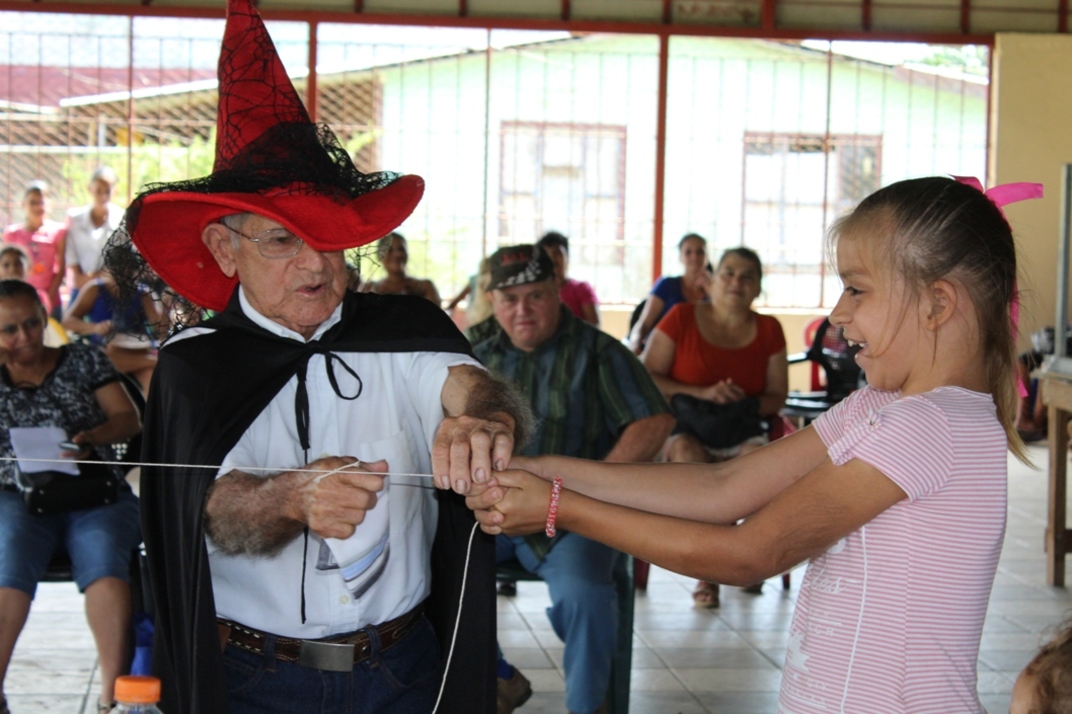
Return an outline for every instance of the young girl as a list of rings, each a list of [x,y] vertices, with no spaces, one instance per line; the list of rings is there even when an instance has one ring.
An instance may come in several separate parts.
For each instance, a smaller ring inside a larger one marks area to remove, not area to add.
[[[1009,714],[1070,714],[1072,710],[1072,620],[1068,620],[1061,627],[1055,636],[1044,645],[1019,676],[1015,684]]]
[[[27,250],[31,260],[25,280],[36,288],[48,313],[58,319],[61,306],[60,299],[60,288],[65,277],[66,267],[64,255],[66,230],[64,224],[47,219],[48,203],[48,186],[44,181],[36,180],[28,184],[24,192],[23,206],[25,214],[24,222],[8,226],[4,231],[3,242],[20,245]]]
[[[755,583],[810,559],[792,622],[780,696],[780,710],[788,712],[983,712],[976,691],[976,662],[981,630],[1005,529],[1007,448],[1023,459],[1024,447],[1016,434],[1015,339],[1010,307],[1015,299],[1016,255],[1010,228],[995,202],[972,185],[943,177],[898,182],[873,194],[835,225],[830,235],[844,289],[829,319],[862,348],[857,359],[870,382],[807,428],[744,456],[721,464],[612,465],[553,457],[513,460],[511,467],[527,470],[496,473],[490,488],[475,487],[468,498],[486,532],[519,534],[557,525],[677,572],[710,581],[740,585]],[[557,501],[549,494],[558,478],[563,488]]]
[[[0,279],[4,280],[13,279],[24,280],[26,271],[30,263],[30,256],[21,246],[12,244],[0,244]]]

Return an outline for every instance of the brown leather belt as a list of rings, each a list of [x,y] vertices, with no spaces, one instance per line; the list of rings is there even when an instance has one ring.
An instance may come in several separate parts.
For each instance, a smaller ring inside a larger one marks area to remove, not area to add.
[[[297,663],[302,666],[331,671],[349,672],[354,665],[368,659],[372,650],[369,632],[364,630],[317,640],[304,640],[271,635],[228,620],[218,619],[221,642],[255,654],[263,654],[268,636],[276,638],[273,653],[276,660]],[[374,627],[378,635],[381,651],[389,649],[410,633],[423,617],[424,605],[420,605],[404,615]]]

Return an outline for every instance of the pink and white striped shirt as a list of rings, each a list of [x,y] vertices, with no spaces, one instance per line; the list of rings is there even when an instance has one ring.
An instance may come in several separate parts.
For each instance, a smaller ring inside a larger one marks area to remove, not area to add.
[[[794,614],[781,687],[779,710],[796,714],[826,712],[937,713],[984,712],[976,692],[979,641],[1003,539],[1006,518],[1007,440],[990,395],[946,386],[921,395],[898,398],[900,394],[867,388],[857,391],[814,423],[834,464],[841,465],[855,458],[873,466],[897,484],[909,496],[810,562]]]

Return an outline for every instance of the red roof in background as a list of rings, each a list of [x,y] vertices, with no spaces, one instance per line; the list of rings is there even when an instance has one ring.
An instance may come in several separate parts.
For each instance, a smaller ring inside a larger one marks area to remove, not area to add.
[[[43,106],[58,107],[61,99],[76,97],[128,91],[128,68],[70,67],[53,67],[30,65],[0,65],[0,101]],[[217,69],[168,69],[134,68],[133,73],[133,90],[158,87],[215,78]]]

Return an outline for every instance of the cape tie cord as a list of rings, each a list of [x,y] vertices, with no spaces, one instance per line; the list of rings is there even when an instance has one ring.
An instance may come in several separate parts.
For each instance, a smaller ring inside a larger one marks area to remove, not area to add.
[[[294,404],[297,430],[300,444],[307,464],[311,445],[309,436],[310,418],[310,408],[306,380],[308,363],[314,354],[324,355],[326,372],[332,389],[339,398],[349,401],[357,399],[363,390],[363,383],[356,371],[319,341],[305,342],[307,349],[295,368],[297,381]],[[303,529],[303,558],[300,588],[300,617],[302,625],[306,623],[306,602],[305,591],[309,530],[307,525]],[[344,395],[339,386],[333,367],[333,360],[337,360],[343,367],[357,382],[357,392],[352,396]],[[318,481],[330,474],[319,476]],[[321,542],[321,550],[326,546]]]
[[[467,545],[456,618],[443,670],[443,679],[432,714],[437,712],[445,689],[445,685],[456,644],[464,602],[469,567],[474,539],[479,523],[474,522]],[[129,467],[148,467],[167,468],[171,467],[202,468],[220,470],[223,466],[213,465],[173,464],[140,462],[102,461],[63,459],[64,463],[110,465]],[[300,469],[304,471],[319,474],[314,480],[316,483],[347,468],[359,465],[362,461],[357,460],[332,470],[314,469]],[[276,473],[293,469],[287,468],[249,467],[235,466],[235,470],[250,472],[255,471]],[[55,463],[57,459],[48,459],[5,457],[0,457],[0,462],[13,461]],[[398,473],[387,472],[379,475],[387,477],[412,477],[429,479],[434,478],[432,474]]]
[[[332,389],[339,398],[349,401],[356,400],[363,392],[363,382],[355,370],[336,354],[318,341],[307,342],[308,351],[302,357],[296,367],[297,386],[295,396],[295,416],[300,445],[306,453],[310,447],[309,434],[310,419],[308,394],[306,383],[306,375],[309,360],[317,353],[325,358],[325,370]],[[357,391],[351,397],[343,394],[339,385],[333,366],[336,360],[357,383]]]

